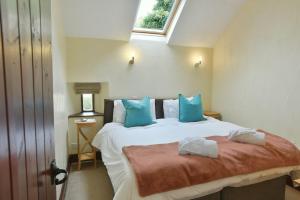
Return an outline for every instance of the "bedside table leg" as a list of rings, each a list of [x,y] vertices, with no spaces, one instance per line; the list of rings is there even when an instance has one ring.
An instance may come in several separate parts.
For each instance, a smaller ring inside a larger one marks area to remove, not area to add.
[[[93,150],[94,154],[94,163],[95,169],[97,166],[97,161],[96,154],[96,150],[94,146]]]
[[[92,144],[91,144],[91,146],[94,153],[94,166],[95,166],[95,168],[97,167],[96,148],[92,146]],[[94,127],[94,131],[96,133],[97,131],[96,131],[96,126]],[[91,143],[92,143],[92,142]]]
[[[82,169],[81,168],[81,162],[79,156],[78,157],[78,170]]]
[[[80,170],[81,166],[80,153],[81,153],[80,150],[80,137],[79,139],[80,135],[80,129],[81,128],[77,127],[77,148],[78,162],[78,170]]]

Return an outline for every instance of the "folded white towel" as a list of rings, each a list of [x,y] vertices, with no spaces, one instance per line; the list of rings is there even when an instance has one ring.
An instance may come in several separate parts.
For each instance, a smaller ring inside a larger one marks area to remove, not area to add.
[[[237,129],[239,130],[234,130],[230,131],[230,133],[228,137],[229,140],[234,141],[245,143],[260,145],[265,145],[265,133],[261,132],[256,131],[258,130],[252,129]]]
[[[193,155],[199,155],[213,158],[217,158],[218,156],[218,147],[217,142],[212,140],[208,140],[204,138],[200,137],[188,137],[179,142],[179,154],[182,155],[190,154]]]

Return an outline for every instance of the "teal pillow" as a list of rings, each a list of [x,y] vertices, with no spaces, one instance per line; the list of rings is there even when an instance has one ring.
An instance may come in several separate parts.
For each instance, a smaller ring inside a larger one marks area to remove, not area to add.
[[[140,126],[144,126],[148,125],[153,124],[150,106],[150,99],[149,97],[145,97],[141,100],[132,100],[122,99],[122,102],[124,106],[126,112],[125,117],[124,126],[128,128],[131,127]]]
[[[206,120],[203,116],[203,111],[202,104],[201,95],[194,96],[192,100],[187,99],[186,97],[180,94],[179,95],[179,121],[182,122],[193,122]]]

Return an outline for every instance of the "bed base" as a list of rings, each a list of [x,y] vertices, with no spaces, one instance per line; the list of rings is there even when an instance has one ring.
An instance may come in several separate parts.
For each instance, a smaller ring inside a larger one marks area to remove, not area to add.
[[[206,196],[195,199],[191,199],[194,200],[221,200],[221,192],[217,192]]]
[[[287,176],[281,176],[281,177],[262,182],[250,185],[239,187],[227,187],[222,190],[222,191],[215,193],[200,198],[192,199],[195,200],[284,200],[285,198],[285,187],[287,179]]]

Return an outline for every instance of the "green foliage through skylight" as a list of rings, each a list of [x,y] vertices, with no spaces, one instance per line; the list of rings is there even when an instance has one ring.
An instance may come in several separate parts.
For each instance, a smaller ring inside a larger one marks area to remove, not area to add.
[[[141,3],[135,27],[137,28],[154,29],[159,30],[163,30],[172,9],[175,0],[142,0]]]

